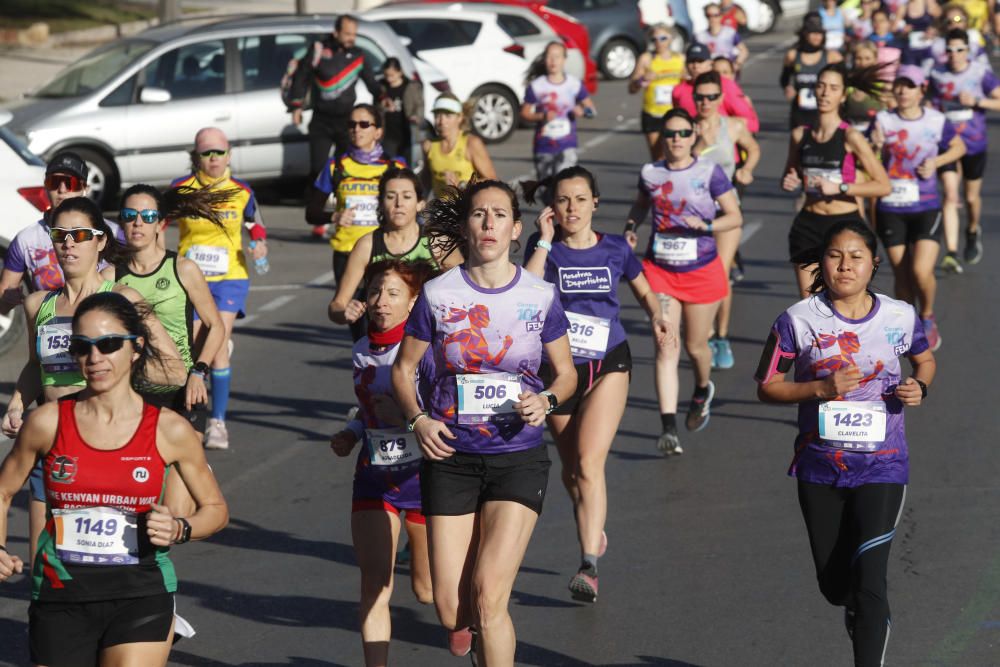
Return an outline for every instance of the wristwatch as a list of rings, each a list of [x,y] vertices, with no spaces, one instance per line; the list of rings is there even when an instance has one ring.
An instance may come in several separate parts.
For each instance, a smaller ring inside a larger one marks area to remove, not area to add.
[[[921,390],[921,398],[927,398],[928,389],[926,383],[916,378],[913,378],[916,383],[920,386]]]
[[[205,362],[197,362],[191,368],[190,372],[196,373],[202,376],[203,379],[207,379],[210,373],[211,369],[209,365]]]
[[[191,540],[192,528],[190,524],[185,518],[175,517],[175,521],[179,522],[182,527],[181,536],[174,544],[183,544]]]
[[[848,191],[849,185],[848,183],[842,183],[839,185],[839,189],[840,193],[846,195]]]
[[[545,397],[549,401],[549,406],[546,411],[546,415],[550,414],[557,408],[559,404],[558,399],[555,394],[547,390],[545,390],[539,393],[539,395]]]

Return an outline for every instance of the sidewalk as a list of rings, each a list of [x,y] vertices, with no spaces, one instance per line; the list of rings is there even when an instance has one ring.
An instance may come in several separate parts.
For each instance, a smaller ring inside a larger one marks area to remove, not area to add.
[[[99,44],[115,39],[114,25],[107,30],[95,29],[80,32],[83,43],[66,46],[57,44],[52,40],[46,45],[0,48],[0,101],[14,100],[50,81],[63,68],[76,61]],[[295,0],[217,0],[209,5],[202,0],[197,2],[183,2],[183,7],[204,9],[210,14],[232,14],[293,13],[295,9]],[[373,5],[372,0],[306,0],[306,8],[309,13],[337,13],[356,10],[356,6],[364,2],[365,6]],[[58,38],[64,41],[77,42],[71,34]]]

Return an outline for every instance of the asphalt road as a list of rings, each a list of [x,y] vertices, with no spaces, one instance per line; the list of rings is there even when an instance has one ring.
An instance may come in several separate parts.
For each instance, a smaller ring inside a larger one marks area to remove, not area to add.
[[[785,475],[795,434],[794,409],[760,405],[751,376],[772,320],[796,299],[795,281],[784,256],[793,203],[777,186],[787,146],[786,109],[776,85],[785,32],[750,40],[755,59],[743,80],[763,117],[764,160],[744,202],[746,280],[738,285],[732,334],[737,367],[715,375],[718,392],[709,429],[696,435],[682,433],[685,455],[663,460],[654,447],[659,425],[652,376],[652,346],[643,314],[625,289],[621,297],[636,365],[626,414],[607,466],[610,493],[609,550],[601,562],[601,597],[594,606],[573,602],[565,586],[579,563],[571,507],[553,466],[547,503],[516,583],[511,609],[518,632],[518,665],[843,665],[852,661],[840,610],[827,605],[817,590],[793,481]],[[307,240],[300,202],[264,201],[271,236],[272,271],[254,282],[249,318],[237,329],[230,425],[232,450],[209,455],[231,508],[232,524],[211,540],[174,549],[181,584],[177,607],[199,633],[175,647],[171,664],[199,667],[361,665],[362,659],[356,616],[359,579],[350,540],[349,519],[353,459],[337,459],[326,444],[352,403],[349,332],[325,320],[326,305],[332,295],[329,247]],[[998,359],[991,351],[999,320],[996,309],[998,246],[986,237],[986,260],[963,276],[941,279],[938,313],[943,339],[936,382],[924,407],[907,411],[913,468],[907,505],[892,551],[889,577],[894,626],[887,659],[893,665],[1000,665],[1000,556],[997,551],[1000,461],[993,451],[1000,425],[995,408]],[[603,83],[597,101],[601,116],[581,129],[582,163],[598,173],[602,192],[598,229],[620,232],[646,151],[637,127],[639,100],[626,94],[624,84]],[[396,665],[468,664],[448,655],[433,610],[414,601],[406,568],[399,568],[394,597],[392,656]],[[0,663],[26,664],[28,581],[24,577],[0,586]],[[490,150],[503,178],[530,173],[530,134],[521,130],[513,140]],[[24,493],[12,513],[10,548],[26,556]],[[24,356],[20,350],[0,360],[7,392]],[[992,230],[1000,197],[987,186],[985,232]],[[692,390],[689,365],[682,364],[682,398]],[[878,291],[891,290],[883,271]]]

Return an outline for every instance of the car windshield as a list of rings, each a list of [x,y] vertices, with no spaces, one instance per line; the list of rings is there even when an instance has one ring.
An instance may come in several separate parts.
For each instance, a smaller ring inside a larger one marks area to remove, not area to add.
[[[24,143],[15,135],[11,131],[4,127],[0,127],[0,142],[7,144],[15,153],[17,153],[24,162],[30,165],[41,166],[45,166],[45,162],[29,151]]]
[[[155,42],[136,40],[130,40],[116,43],[94,51],[85,56],[79,61],[64,70],[53,80],[35,93],[35,97],[56,98],[82,96],[99,88],[120,72],[126,66],[155,46]]]

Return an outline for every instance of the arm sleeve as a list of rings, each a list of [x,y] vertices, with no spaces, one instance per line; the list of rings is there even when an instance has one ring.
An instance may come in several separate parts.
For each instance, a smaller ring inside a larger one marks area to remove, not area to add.
[[[361,442],[364,438],[365,432],[364,423],[358,419],[354,419],[345,425],[345,430],[347,430],[354,434],[356,438]]]
[[[569,322],[557,294],[555,294],[555,286],[551,286],[553,293],[553,298],[543,326],[541,337],[543,344],[549,343],[565,335],[569,327]]]
[[[433,338],[434,328],[434,319],[428,302],[426,298],[426,293],[423,289],[414,306],[406,323],[405,334],[425,342],[431,342]]]
[[[333,181],[332,173],[334,170],[334,159],[330,159],[317,176],[313,186],[319,191],[329,195],[334,192],[335,187]]]
[[[313,58],[316,47],[313,42],[299,60],[292,78],[290,94],[291,99],[288,105],[293,109],[302,107],[309,86],[311,82],[313,68],[312,63]]]
[[[7,251],[4,268],[8,270],[20,273],[24,273],[27,269],[22,246],[18,241],[16,236]]]
[[[791,317],[785,312],[776,320],[770,332],[760,359],[754,378],[759,384],[766,384],[775,374],[784,374],[791,369],[798,354]]]
[[[716,199],[727,192],[733,189],[733,184],[717,164],[713,170],[709,185],[709,190],[712,197]]]
[[[746,121],[748,129],[752,133],[757,133],[760,128],[760,123],[756,112],[747,100],[745,95],[739,85],[727,79],[723,79],[723,87],[725,98],[725,106],[727,110],[727,115],[740,117]]]
[[[248,230],[252,241],[266,240],[267,236],[266,231],[259,208],[257,204],[255,195],[251,189],[247,204],[244,210],[244,225]]]

